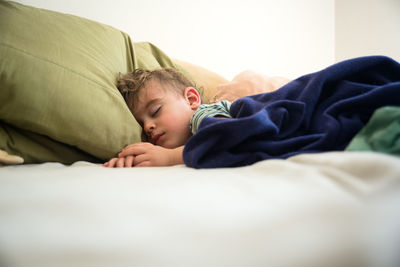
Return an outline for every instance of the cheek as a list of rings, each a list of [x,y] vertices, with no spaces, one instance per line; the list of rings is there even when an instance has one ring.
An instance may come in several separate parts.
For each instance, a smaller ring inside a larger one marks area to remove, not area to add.
[[[192,114],[185,110],[174,110],[174,112],[171,112],[165,115],[163,122],[167,124],[169,128],[179,131],[189,129],[189,122]]]

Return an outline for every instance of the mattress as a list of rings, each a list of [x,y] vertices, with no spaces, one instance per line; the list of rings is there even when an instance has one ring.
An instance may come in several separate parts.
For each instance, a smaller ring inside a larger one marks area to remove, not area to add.
[[[0,167],[0,250],[1,266],[41,266],[267,266],[399,266],[400,230],[400,158],[373,152],[330,152],[317,154],[304,154],[285,159],[265,160],[249,166],[236,168],[194,169],[181,165],[171,167],[125,168],[108,169],[96,164],[82,161],[69,165],[50,163]]]

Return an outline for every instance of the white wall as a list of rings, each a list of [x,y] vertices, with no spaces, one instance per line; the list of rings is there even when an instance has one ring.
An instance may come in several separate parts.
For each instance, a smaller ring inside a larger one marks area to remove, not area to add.
[[[400,0],[335,0],[335,56],[337,61],[358,56],[381,54],[389,56],[400,62]]]
[[[334,62],[334,0],[203,0],[148,0],[144,1],[128,0],[99,1],[94,0],[16,0],[22,3],[85,17],[113,26],[130,34],[133,41],[150,41],[159,47],[170,56],[206,67],[230,79],[238,73],[246,69],[253,69],[268,75],[278,75],[294,78],[300,75],[318,70]]]

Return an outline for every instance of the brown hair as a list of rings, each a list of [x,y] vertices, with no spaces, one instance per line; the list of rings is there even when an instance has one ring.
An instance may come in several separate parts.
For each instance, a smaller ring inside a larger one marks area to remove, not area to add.
[[[160,69],[152,70],[138,69],[120,76],[117,82],[118,89],[122,95],[132,113],[134,107],[137,103],[138,99],[138,95],[141,89],[145,87],[148,82],[156,78],[160,83],[169,85],[176,90],[176,92],[183,95],[184,90],[188,87],[192,87],[196,88],[195,84],[192,82],[180,72],[173,68],[162,68]]]

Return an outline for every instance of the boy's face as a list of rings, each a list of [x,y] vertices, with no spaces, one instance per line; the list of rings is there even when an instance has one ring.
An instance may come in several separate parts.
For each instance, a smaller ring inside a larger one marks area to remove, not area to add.
[[[177,91],[170,87],[170,85],[162,85],[157,81],[149,81],[144,88],[139,91],[137,103],[133,111],[134,116],[143,128],[148,137],[153,144],[168,148],[175,148],[184,145],[191,135],[189,127],[190,119],[194,112],[200,104],[200,98],[197,92],[194,88],[186,88],[184,95],[179,95]],[[192,94],[197,94],[198,100],[193,99],[197,96]]]

